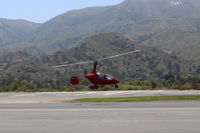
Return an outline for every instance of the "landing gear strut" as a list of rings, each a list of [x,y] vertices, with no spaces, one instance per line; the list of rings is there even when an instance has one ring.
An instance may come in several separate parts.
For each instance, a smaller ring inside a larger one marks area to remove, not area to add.
[[[118,88],[118,86],[119,85],[115,84],[115,88]]]

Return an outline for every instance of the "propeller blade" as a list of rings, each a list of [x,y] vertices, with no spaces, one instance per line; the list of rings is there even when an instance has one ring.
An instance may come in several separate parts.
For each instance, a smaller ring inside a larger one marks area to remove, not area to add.
[[[135,50],[133,51],[132,51],[120,54],[116,55],[103,58],[97,59],[95,60],[97,61],[101,61],[114,58],[121,56],[122,56],[134,53],[140,52],[140,50]],[[65,64],[52,67],[50,68],[60,68],[70,66],[76,65],[80,65],[92,63],[95,61],[88,61],[86,62],[82,62],[67,64]]]

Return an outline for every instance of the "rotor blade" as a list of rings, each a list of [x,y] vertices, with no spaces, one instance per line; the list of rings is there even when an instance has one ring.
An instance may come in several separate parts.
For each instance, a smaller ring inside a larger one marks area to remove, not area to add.
[[[84,64],[93,63],[95,61],[88,61],[86,62],[81,62],[68,64],[60,65],[52,67],[50,68],[58,68],[70,66],[76,65],[80,65]]]
[[[108,57],[103,58],[101,59],[97,59],[97,61],[103,61],[104,60],[113,58],[126,55],[134,53],[140,52],[140,50],[134,50],[136,51],[132,51],[120,54]]]
[[[140,50],[136,50],[132,51],[120,54],[116,55],[103,58],[97,59],[95,60],[100,61],[101,61],[113,58],[126,55],[134,53],[140,52]],[[50,68],[60,68],[70,66],[76,65],[80,65],[85,64],[92,63],[95,61],[88,61],[86,62],[82,62],[67,64],[65,64],[52,67]]]

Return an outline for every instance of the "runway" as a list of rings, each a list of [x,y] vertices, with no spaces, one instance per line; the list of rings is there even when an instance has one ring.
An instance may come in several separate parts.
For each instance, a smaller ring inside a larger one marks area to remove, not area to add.
[[[106,103],[46,103],[24,104],[0,104],[0,132],[3,133],[200,133],[200,106],[199,101],[172,101],[170,102],[138,102]]]
[[[76,92],[46,92],[26,93],[21,93],[23,92],[17,93],[0,93],[0,104],[11,103],[56,103],[65,101],[73,99],[82,98],[87,98],[106,97],[127,97],[146,96],[155,96],[174,95],[200,95],[200,90],[186,90],[182,91],[178,90],[133,90],[129,91],[96,91]]]

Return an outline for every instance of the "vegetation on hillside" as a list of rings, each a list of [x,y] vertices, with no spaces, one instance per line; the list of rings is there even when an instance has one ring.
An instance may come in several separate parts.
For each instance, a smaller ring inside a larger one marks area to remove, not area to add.
[[[200,90],[200,77],[184,77],[175,78],[173,74],[169,74],[163,79],[158,79],[142,80],[124,81],[120,83],[118,88],[114,88],[116,87],[109,85],[105,86],[101,86],[96,90],[99,91],[120,90],[161,90],[161,89],[165,90],[169,89],[184,90],[188,90],[192,89],[196,90]],[[90,85],[89,81],[83,80],[81,81],[81,85],[79,86],[73,86],[68,83],[62,84],[62,83],[58,81],[52,80],[48,82],[30,82],[23,80],[10,78],[10,79],[0,81],[0,92],[27,92],[48,91],[87,91],[91,90],[88,86]]]
[[[175,56],[168,54],[154,48],[150,48],[136,44],[132,41],[118,33],[103,33],[105,34],[100,34],[87,38],[79,44],[80,45],[69,50],[62,51],[50,56],[45,56],[42,58],[33,57],[25,52],[19,52],[15,54],[9,54],[5,60],[0,60],[2,63],[0,66],[0,83],[2,90],[7,91],[55,91],[88,90],[85,86],[73,87],[65,84],[71,76],[75,75],[82,77],[91,71],[92,64],[89,64],[81,66],[76,66],[59,69],[52,69],[51,67],[59,64],[83,61],[94,60],[99,58],[103,58],[121,53],[139,49],[141,50],[141,52],[105,61],[99,63],[97,70],[101,72],[109,73],[123,81],[142,80],[140,81],[128,82],[120,84],[119,90],[140,89],[185,89],[199,89],[198,80],[194,84],[189,81],[184,81],[184,83],[180,83],[170,80],[170,82],[166,81],[166,74],[172,74],[179,82],[179,77],[188,76],[198,76],[200,71],[198,66],[190,62],[180,59]],[[111,88],[106,86],[99,89],[101,90],[110,90]],[[156,80],[148,80],[150,79],[158,79]]]
[[[98,66],[97,71],[108,73],[118,78],[123,81],[126,80],[145,80],[157,78],[162,80],[166,74],[171,73],[178,77],[180,76],[199,75],[198,66],[190,62],[180,59],[175,56],[168,54],[154,48],[150,48],[143,46],[137,44],[122,35],[118,33],[103,33],[105,34],[100,34],[87,38],[79,44],[79,46],[70,49],[62,51],[50,56],[45,56],[42,58],[34,58],[25,52],[20,52],[11,55],[7,55],[7,60],[2,60],[2,64],[0,66],[0,80],[6,80],[11,78],[15,79],[16,78],[29,82],[40,82],[46,84],[53,84],[50,82],[56,82],[63,85],[71,78],[69,77],[76,75],[80,77],[84,77],[84,75],[90,72],[92,68],[92,64],[62,68],[60,69],[53,69],[50,67],[57,65],[65,63],[72,63],[82,61],[95,60],[99,58],[102,58],[115,55],[121,53],[139,49],[142,51],[138,53],[129,54],[130,55],[117,58],[100,62]]]

